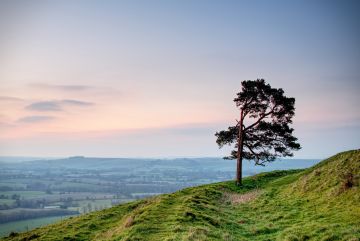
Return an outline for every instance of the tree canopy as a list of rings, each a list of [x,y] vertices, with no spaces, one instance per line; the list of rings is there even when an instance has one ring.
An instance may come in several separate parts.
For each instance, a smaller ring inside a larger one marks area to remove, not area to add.
[[[279,89],[273,88],[262,79],[242,81],[242,88],[234,100],[237,106],[240,110],[240,119],[226,130],[220,131],[215,134],[217,138],[216,141],[220,148],[226,145],[231,145],[235,143],[235,148],[226,159],[244,159],[254,160],[256,165],[263,165],[274,160],[278,157],[288,157],[293,155],[292,151],[302,148],[293,135],[294,129],[289,126],[295,113],[295,98],[285,97],[283,89]]]

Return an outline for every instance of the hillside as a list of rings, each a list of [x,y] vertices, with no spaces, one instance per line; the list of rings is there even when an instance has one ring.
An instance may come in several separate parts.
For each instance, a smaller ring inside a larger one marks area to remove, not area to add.
[[[161,195],[143,200],[129,203],[70,219],[25,233],[18,234],[14,233],[3,240],[360,240],[360,189],[359,185],[360,167],[360,149],[341,153],[321,162],[312,168],[301,170],[269,172],[246,178],[242,187],[235,186],[233,181],[212,184],[189,188],[170,194]]]

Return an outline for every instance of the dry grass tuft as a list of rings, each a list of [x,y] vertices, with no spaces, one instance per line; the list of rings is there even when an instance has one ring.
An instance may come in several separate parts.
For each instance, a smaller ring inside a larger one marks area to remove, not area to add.
[[[259,189],[255,189],[257,190],[252,191],[242,194],[237,193],[233,192],[224,192],[223,195],[223,202],[228,203],[234,205],[246,203],[253,200],[262,193],[261,192]]]
[[[206,227],[190,227],[187,238],[186,240],[193,241],[198,241],[207,240],[207,235],[209,231]]]
[[[124,227],[127,228],[133,225],[134,219],[132,216],[129,216],[129,218],[128,216],[124,222]]]

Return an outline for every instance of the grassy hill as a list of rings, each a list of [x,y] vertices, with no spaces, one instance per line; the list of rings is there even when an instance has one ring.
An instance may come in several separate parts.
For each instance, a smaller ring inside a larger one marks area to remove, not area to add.
[[[360,167],[360,150],[342,152],[330,158],[309,169],[288,171],[275,171],[246,178],[242,187],[235,186],[233,181],[212,184],[189,188],[170,194],[166,194],[143,200],[120,205],[112,208],[73,218],[25,233],[11,235],[3,240],[321,240],[360,240],[360,189],[359,185]]]

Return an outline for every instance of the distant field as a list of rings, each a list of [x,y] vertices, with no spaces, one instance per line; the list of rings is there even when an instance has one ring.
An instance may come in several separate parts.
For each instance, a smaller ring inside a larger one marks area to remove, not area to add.
[[[29,230],[47,223],[51,223],[59,219],[61,214],[67,216],[75,211],[83,214],[110,207],[115,204],[122,203],[154,195],[173,192],[182,188],[233,179],[234,175],[235,160],[224,160],[220,158],[189,158],[167,159],[135,159],[113,158],[93,158],[75,157],[65,159],[22,162],[16,162],[0,163],[0,219],[2,232],[8,233],[14,230]],[[266,167],[257,167],[249,162],[244,162],[244,177],[255,173],[279,169],[289,169],[310,167],[319,160],[278,160]],[[64,212],[55,214],[55,212]]]
[[[68,209],[73,210],[75,210],[80,212],[81,213],[85,213],[97,210],[102,210],[100,209],[108,208],[112,206],[111,201],[110,199],[104,199],[100,200],[88,200],[76,201],[75,203],[79,205],[78,207],[72,207]],[[90,210],[89,211],[89,206],[92,209]]]
[[[20,195],[21,197],[28,198],[38,197],[46,194],[44,193],[46,192],[40,191],[1,191],[0,193],[4,195],[10,196],[11,198],[11,195],[16,194]]]
[[[72,216],[59,216],[55,217],[49,217],[32,219],[20,221],[11,222],[3,224],[0,224],[0,237],[2,237],[6,236],[11,232],[21,232],[29,230],[49,224],[53,223],[57,221],[63,220]]]
[[[16,201],[15,200],[9,199],[0,199],[0,205],[3,204],[11,205],[12,204]]]

